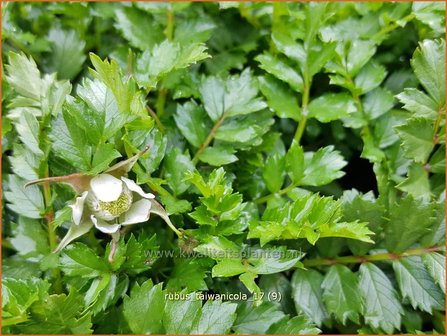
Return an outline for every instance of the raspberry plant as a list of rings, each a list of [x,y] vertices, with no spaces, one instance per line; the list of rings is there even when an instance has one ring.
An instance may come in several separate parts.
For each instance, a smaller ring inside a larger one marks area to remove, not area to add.
[[[159,3],[7,3],[2,7],[2,184],[3,188],[2,273],[2,332],[6,334],[227,334],[342,334],[445,333],[445,70],[445,5],[436,2],[362,3],[287,2]],[[123,177],[111,173],[131,162]]]

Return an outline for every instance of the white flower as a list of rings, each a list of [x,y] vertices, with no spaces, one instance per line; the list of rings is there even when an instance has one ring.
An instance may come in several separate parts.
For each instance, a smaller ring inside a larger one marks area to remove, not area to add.
[[[122,225],[129,225],[144,222],[149,219],[152,202],[149,200],[155,198],[154,194],[144,192],[135,182],[125,177],[117,178],[109,174],[105,173],[92,178],[90,182],[90,187],[88,191],[84,191],[76,200],[74,204],[70,205],[73,211],[72,219],[75,225],[79,225],[84,222],[90,220],[98,230],[109,234],[116,233]]]

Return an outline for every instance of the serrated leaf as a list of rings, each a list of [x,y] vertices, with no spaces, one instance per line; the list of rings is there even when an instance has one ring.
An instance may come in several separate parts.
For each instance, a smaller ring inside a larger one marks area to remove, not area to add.
[[[278,301],[274,299],[280,295],[281,299],[279,303],[281,307],[284,312],[289,314],[294,313],[294,306],[293,301],[291,297],[291,285],[289,280],[281,273],[263,275],[260,277],[259,284],[260,289],[264,294],[264,299],[274,303],[278,304]]]
[[[5,192],[5,197],[8,203],[8,207],[16,213],[26,217],[38,219],[40,218],[44,212],[44,200],[41,192],[39,187],[35,185],[30,186],[26,188],[24,186],[26,182],[14,175],[10,175],[9,178],[8,191]]]
[[[133,7],[124,7],[116,10],[116,26],[118,30],[122,32],[123,35],[133,46],[143,50],[151,49],[156,43],[158,43],[163,35],[162,28],[156,24],[156,22],[147,14]]]
[[[338,178],[342,177],[345,173],[339,170],[348,164],[339,153],[338,151],[335,151],[333,146],[326,146],[328,147],[321,148],[316,152],[306,152],[304,155],[304,164],[305,168],[304,172],[304,176],[300,183],[302,185],[319,186],[327,184]]]
[[[328,93],[317,98],[311,101],[308,107],[309,113],[309,117],[315,118],[321,122],[326,123],[335,120],[347,117],[352,113],[356,112],[356,108],[353,100],[351,96],[345,93]]]
[[[402,252],[416,242],[423,236],[429,232],[429,228],[434,225],[434,213],[432,205],[428,202],[413,198],[411,195],[408,195],[397,204],[392,207],[390,211],[389,223],[387,223],[385,240],[387,249],[394,252]]]
[[[203,265],[197,260],[184,258],[184,259],[178,261],[173,268],[169,279],[167,283],[167,289],[173,291],[179,291],[185,288],[189,291],[206,290],[208,289],[206,282],[204,280],[209,272],[209,269]]]
[[[422,260],[428,272],[434,280],[440,287],[445,294],[445,256],[438,253],[427,253],[422,256]]]
[[[396,96],[403,105],[405,109],[413,113],[415,117],[426,117],[431,119],[435,119],[437,115],[437,104],[432,98],[421,91],[417,89],[413,88],[405,88],[403,92],[397,95]]]
[[[264,96],[266,97],[268,106],[275,111],[276,115],[281,118],[290,118],[298,122],[301,113],[296,94],[291,91],[286,85],[280,81],[269,75],[264,75],[266,76],[259,77],[260,89]]]
[[[381,88],[377,88],[366,95],[363,101],[364,112],[369,120],[373,120],[378,118],[389,111],[393,107],[394,103],[394,98],[391,92],[385,89]]]
[[[25,146],[27,148],[38,157],[42,157],[44,153],[39,147],[40,129],[39,123],[37,119],[34,115],[29,112],[24,111],[19,118],[19,120],[15,123],[15,127],[20,139]]]
[[[302,92],[303,88],[303,80],[301,76],[297,71],[280,59],[276,58],[269,54],[264,54],[256,57],[255,59],[259,62],[261,68],[277,78],[289,84],[294,90],[298,92]]]
[[[67,276],[73,276],[87,278],[94,278],[99,276],[103,273],[108,272],[109,268],[107,262],[100,258],[94,251],[84,244],[80,243],[74,243],[65,248],[60,259],[61,267],[64,272]]]
[[[294,273],[291,281],[292,289],[292,297],[295,303],[295,306],[298,312],[302,312],[314,322],[317,326],[321,326],[324,320],[326,320],[329,316],[323,303],[322,298],[322,291],[321,287],[323,280],[323,276],[318,272],[314,270],[305,270],[297,269]]]
[[[190,334],[224,334],[228,332],[233,324],[236,318],[236,313],[237,304],[228,302],[216,301],[207,301],[202,308],[202,313],[199,319],[194,324]]]
[[[173,190],[175,195],[180,194],[187,190],[190,184],[189,182],[185,182],[184,178],[186,173],[189,171],[193,171],[194,167],[188,154],[183,154],[178,147],[174,147],[165,158],[165,166],[166,172],[165,176],[167,180],[169,185]]]
[[[20,255],[24,255],[30,257],[48,254],[51,251],[49,251],[47,234],[42,226],[38,221],[20,216],[17,224],[12,226],[12,236],[9,240],[12,246],[17,252]]]
[[[163,320],[163,325],[167,334],[188,334],[190,333],[194,323],[199,317],[201,313],[202,306],[200,300],[195,299],[194,295],[189,295],[187,300],[166,300],[166,304],[164,309]]]
[[[272,325],[280,320],[285,316],[283,312],[278,309],[276,304],[269,302],[264,302],[258,306],[254,306],[253,302],[247,301],[238,306],[237,317],[232,328],[236,334],[265,334],[270,327]]]
[[[370,91],[378,87],[382,82],[386,76],[387,73],[385,67],[375,61],[371,61],[363,67],[360,71],[355,78],[354,83],[356,88],[360,89],[362,94],[368,93]]]
[[[192,145],[196,147],[200,147],[204,142],[208,132],[209,127],[205,120],[205,112],[202,107],[198,106],[195,101],[192,100],[182,105],[177,105],[177,109],[174,118],[177,126],[182,134]]]
[[[293,335],[300,334],[307,335],[314,334],[318,334],[322,331],[314,326],[311,320],[304,315],[299,315],[293,317],[289,319],[288,318],[284,318],[280,321],[276,323],[268,330],[267,334],[289,334]]]
[[[443,56],[445,55],[445,40],[425,40],[419,43],[419,47],[416,50],[411,61],[411,64],[418,79],[430,95],[436,101],[438,108],[439,108],[445,105],[445,64]]]
[[[99,144],[92,158],[92,165],[93,169],[89,171],[89,175],[95,175],[100,173],[106,170],[114,159],[118,158],[122,155],[115,149],[115,145],[110,143],[105,144]]]
[[[403,314],[403,309],[397,297],[397,294],[391,282],[383,272],[378,267],[371,263],[365,263],[360,266],[360,272],[359,289],[365,304],[364,307],[364,317],[367,324],[376,329],[379,328],[388,333],[392,333],[396,329],[400,329],[401,319],[401,314]]]
[[[288,173],[290,177],[294,183],[299,183],[304,176],[304,153],[302,148],[297,141],[293,140],[291,145],[286,155],[286,168]]]
[[[263,173],[263,177],[268,189],[272,193],[278,192],[281,188],[284,182],[285,172],[285,157],[281,155],[277,153],[267,157],[264,168]]]
[[[124,298],[123,307],[123,314],[132,332],[137,334],[160,333],[162,330],[162,324],[163,312],[165,304],[165,299],[162,290],[162,284],[153,285],[151,280],[147,280],[141,285],[135,284],[131,291],[130,296]]]
[[[49,58],[48,63],[49,72],[57,72],[58,78],[63,79],[72,79],[79,73],[86,58],[84,53],[85,43],[80,37],[76,30],[63,30],[59,28],[52,28],[48,34],[48,39],[52,44],[52,51]]]
[[[358,296],[357,292],[358,280],[356,275],[344,265],[333,265],[326,275],[322,284],[323,291],[323,299],[328,310],[328,312],[334,314],[338,320],[345,324],[348,319],[356,323],[359,323],[359,316],[361,316],[363,310],[361,298]]]
[[[199,156],[200,161],[207,163],[213,166],[221,166],[229,164],[234,162],[238,160],[238,156],[234,155],[235,151],[233,148],[225,146],[215,146],[211,147],[207,147]]]
[[[416,198],[428,195],[431,193],[428,173],[421,164],[416,163],[412,163],[412,164],[409,168],[407,178],[395,187],[397,188],[412,195],[412,196]]]
[[[432,122],[424,118],[412,118],[402,125],[396,127],[398,134],[402,141],[402,146],[406,157],[420,163],[426,163],[428,158],[434,147],[433,141],[434,137],[434,131]]]
[[[29,181],[38,179],[37,169],[39,165],[38,157],[28,150],[23,146],[17,143],[13,148],[13,155],[9,157],[13,172],[18,176],[23,179]]]
[[[444,295],[440,289],[436,284],[423,265],[421,257],[417,256],[413,256],[393,262],[393,266],[398,284],[403,297],[404,298],[408,298],[415,309],[418,308],[431,314],[432,314],[433,309],[439,310],[443,310],[445,305]]]

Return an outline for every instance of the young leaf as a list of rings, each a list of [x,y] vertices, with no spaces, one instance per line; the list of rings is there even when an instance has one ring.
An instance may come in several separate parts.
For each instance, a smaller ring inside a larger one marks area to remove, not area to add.
[[[327,184],[338,178],[342,177],[345,173],[341,170],[347,163],[339,153],[338,151],[335,151],[333,146],[326,146],[328,147],[321,148],[316,152],[306,152],[304,155],[304,165],[305,167],[304,176],[299,185],[318,186]]]
[[[103,273],[108,272],[109,268],[107,262],[102,259],[91,249],[87,246],[81,243],[74,243],[64,249],[63,253],[60,259],[62,269],[67,276],[89,278],[94,278],[99,276]]]
[[[360,266],[360,272],[359,289],[365,304],[364,307],[364,317],[367,324],[376,329],[380,328],[388,333],[393,333],[394,330],[400,328],[401,320],[401,316],[403,313],[403,309],[397,297],[397,294],[391,282],[383,272],[376,265],[369,263],[365,263]]]
[[[417,256],[415,256],[392,262],[398,284],[403,297],[404,298],[408,298],[415,309],[418,308],[431,314],[433,309],[439,310],[443,310],[445,305],[444,295],[436,284],[423,265],[421,257]]]
[[[263,177],[268,189],[272,193],[278,192],[281,188],[284,182],[285,172],[285,157],[277,153],[267,157],[263,173]]]

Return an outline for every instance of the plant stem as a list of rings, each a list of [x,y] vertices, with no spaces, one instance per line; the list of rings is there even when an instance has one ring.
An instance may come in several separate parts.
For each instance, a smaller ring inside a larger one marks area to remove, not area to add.
[[[225,115],[221,115],[223,116],[218,120],[209,133],[207,137],[193,157],[192,162],[195,166],[198,163],[199,159],[199,157],[203,152],[209,145],[214,138],[215,134],[225,119]]]
[[[269,194],[255,200],[254,201],[255,204],[261,204],[266,202],[272,198],[276,195],[282,195],[287,193],[294,189],[294,188],[298,186],[298,184],[292,184],[288,186],[275,193]]]
[[[403,27],[402,23],[404,22],[405,24],[409,22],[415,18],[415,15],[416,14],[412,13],[399,20],[397,20],[401,22],[399,25],[396,21],[382,28],[381,30],[371,37],[371,40],[376,40],[380,41],[384,39],[386,34],[387,34],[396,29],[400,27]]]
[[[301,112],[301,116],[294,138],[297,143],[300,143],[300,141],[303,135],[307,121],[307,117],[308,113],[307,108],[309,101],[309,99],[311,82],[308,78],[307,79],[308,75],[304,76],[304,90],[303,94]]]
[[[440,108],[439,107],[438,114],[437,119],[436,119],[434,127],[434,131],[433,144],[436,145],[439,141],[439,137],[437,133],[438,133],[439,127],[441,123],[443,111],[445,110],[445,106]]]
[[[51,204],[52,199],[50,183],[51,182],[47,181],[43,183],[43,190],[45,206],[46,209],[45,218],[47,222],[48,239],[51,252],[55,250],[57,246],[57,236],[53,225],[54,217],[54,212],[53,208]],[[53,276],[55,280],[54,283],[54,289],[56,293],[62,293],[63,289],[61,279],[61,274],[59,268],[55,267],[52,271]],[[46,162],[45,167],[45,177],[48,178],[49,174],[48,164]]]
[[[161,122],[157,115],[150,107],[151,106],[146,106],[146,108],[149,114],[154,120],[158,127],[161,132],[163,133],[165,132],[165,128]]]
[[[446,248],[443,246],[435,246],[428,248],[419,248],[411,249],[401,253],[385,253],[372,255],[358,256],[346,256],[335,258],[322,258],[303,260],[303,266],[308,267],[329,266],[339,264],[352,264],[369,262],[376,261],[385,261],[398,260],[407,257],[414,256],[418,256],[429,253],[443,250]]]

